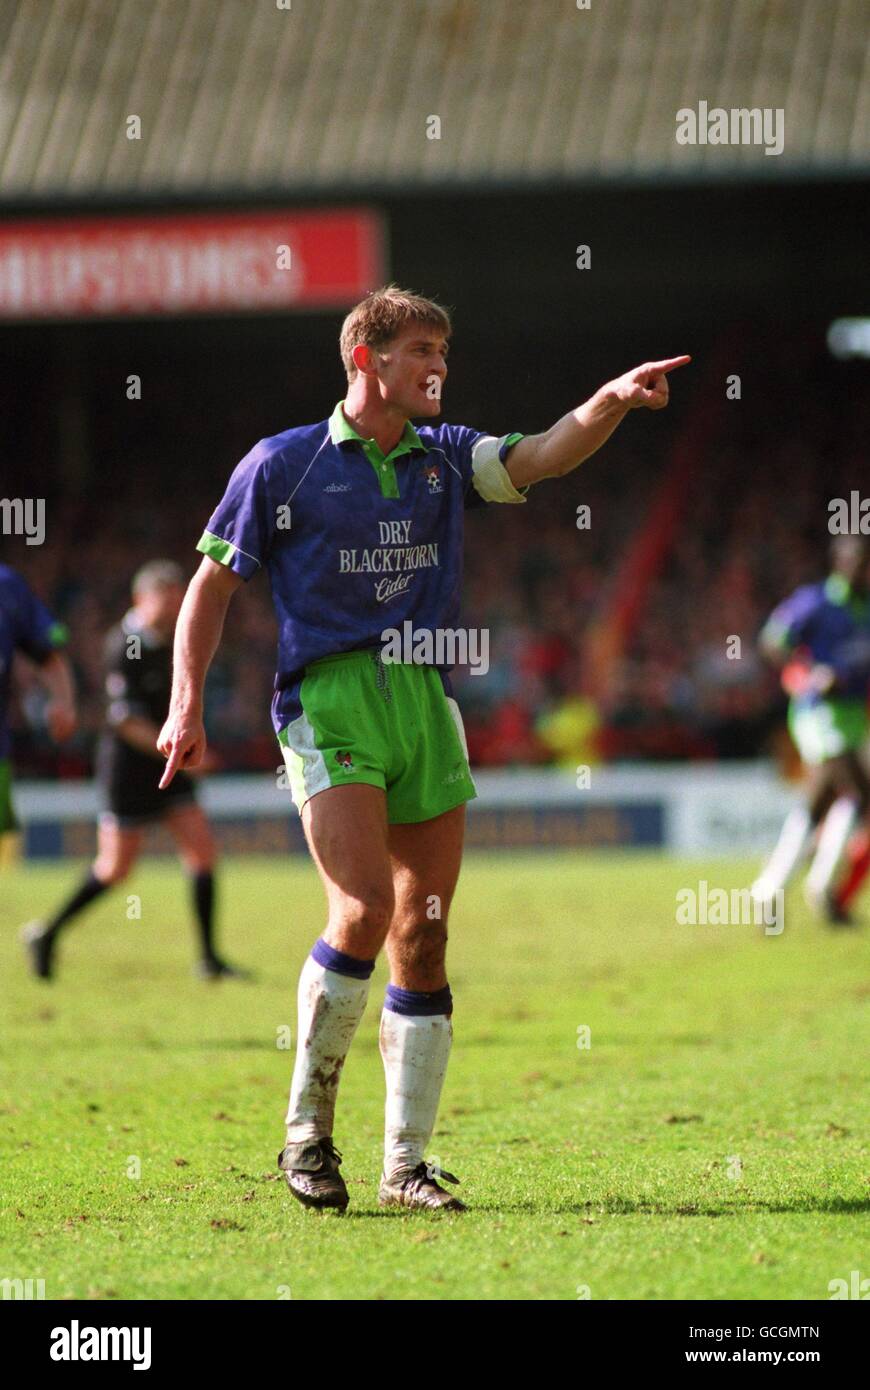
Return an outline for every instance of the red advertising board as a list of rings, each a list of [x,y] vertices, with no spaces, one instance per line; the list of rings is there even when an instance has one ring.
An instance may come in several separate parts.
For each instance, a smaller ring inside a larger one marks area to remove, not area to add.
[[[273,210],[243,213],[142,216],[96,216],[74,219],[10,222],[0,228],[0,319],[18,319],[246,312],[347,307],[382,282],[384,273],[382,223],[379,214],[365,207],[322,210]]]

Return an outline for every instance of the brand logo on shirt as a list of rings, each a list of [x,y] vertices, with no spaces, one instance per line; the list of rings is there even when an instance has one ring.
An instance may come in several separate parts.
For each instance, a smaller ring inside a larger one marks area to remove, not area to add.
[[[377,522],[379,545],[368,548],[339,549],[339,573],[346,574],[368,573],[395,578],[381,577],[374,582],[374,594],[377,602],[384,603],[406,592],[417,570],[440,566],[438,542],[410,544],[411,520]]]
[[[424,471],[428,486],[429,494],[435,494],[442,493],[444,489],[441,479],[441,468],[439,464],[425,465]]]
[[[323,488],[323,492],[336,493],[349,492],[351,489],[351,485],[344,483],[332,483]]]

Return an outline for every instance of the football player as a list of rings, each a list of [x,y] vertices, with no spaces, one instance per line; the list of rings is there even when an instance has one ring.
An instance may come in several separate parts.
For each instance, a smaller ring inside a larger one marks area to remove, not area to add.
[[[631,409],[667,406],[669,372],[690,360],[684,356],[645,364],[608,383],[540,435],[493,434],[438,422],[452,325],[447,311],[435,302],[390,286],[372,293],[345,318],[339,342],[348,388],[329,418],[261,440],[239,464],[198,545],[204,557],[185,597],[176,634],[172,702],[158,744],[167,760],[162,786],[201,760],[206,745],[202,722],[203,687],[232,593],[261,569],[268,572],[278,621],[279,651],[272,715],[293,795],[328,900],[328,922],[305,964],[299,981],[297,1051],[280,1162],[292,1194],[307,1206],[344,1208],[349,1200],[333,1135],[336,1095],[346,1055],[364,1010],[376,957],[384,946],[391,971],[379,1029],[387,1095],[384,1163],[379,1192],[381,1205],[459,1211],[465,1206],[440,1183],[457,1181],[425,1162],[451,1049],[453,1004],[445,966],[448,915],[460,868],[466,802],[475,795],[461,721],[444,666],[385,661],[386,631],[454,632],[459,619],[464,507],[483,503],[523,504],[530,485],[566,474],[602,445]]]

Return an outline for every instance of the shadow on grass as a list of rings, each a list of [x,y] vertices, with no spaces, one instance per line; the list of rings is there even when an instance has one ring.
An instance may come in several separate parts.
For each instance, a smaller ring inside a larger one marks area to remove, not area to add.
[[[145,1050],[172,1052],[215,1050],[232,1052],[236,1051],[253,1050],[271,1053],[275,1051],[275,1041],[261,1037],[253,1038],[229,1039],[224,1038],[177,1041],[153,1038],[133,1039],[134,1045]]]
[[[793,1201],[754,1199],[727,1203],[703,1202],[669,1202],[646,1198],[632,1199],[617,1196],[584,1203],[555,1203],[527,1201],[474,1203],[473,1210],[493,1214],[517,1213],[541,1215],[574,1215],[594,1218],[599,1215],[649,1215],[695,1217],[741,1216],[758,1212],[803,1214],[821,1212],[831,1214],[851,1215],[870,1211],[870,1198],[797,1198]]]
[[[496,1217],[514,1214],[539,1216],[579,1216],[593,1219],[603,1215],[647,1215],[715,1218],[743,1216],[759,1212],[782,1214],[824,1213],[850,1215],[866,1212],[870,1207],[870,1200],[861,1198],[851,1199],[840,1198],[796,1200],[792,1202],[758,1200],[726,1205],[709,1203],[670,1203],[645,1199],[612,1198],[593,1203],[549,1203],[544,1201],[476,1202],[472,1196],[468,1196],[469,1208],[466,1215]],[[401,1208],[369,1209],[352,1206],[343,1212],[309,1213],[322,1219],[349,1221],[369,1220],[430,1221],[436,1224],[448,1217],[460,1217],[462,1213],[413,1211]]]

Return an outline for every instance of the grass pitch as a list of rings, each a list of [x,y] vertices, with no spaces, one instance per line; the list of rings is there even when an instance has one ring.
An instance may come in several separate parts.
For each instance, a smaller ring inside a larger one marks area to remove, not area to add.
[[[185,886],[174,862],[152,860],[72,927],[61,945],[61,977],[45,987],[27,977],[17,939],[18,923],[47,911],[77,881],[79,866],[17,867],[0,878],[0,969],[4,1001],[0,1277],[44,1278],[46,1298],[323,1299],[828,1299],[828,1282],[865,1268],[870,1169],[866,1145],[867,931],[830,931],[812,921],[795,898],[782,935],[766,937],[751,927],[678,926],[674,893],[703,879],[724,887],[748,882],[752,865],[681,863],[653,856],[572,853],[468,856],[451,923],[450,976],[455,1002],[453,1054],[431,1155],[460,1176],[469,1214],[451,1217],[377,1209],[384,1089],[376,1034],[386,968],[379,961],[366,1014],[344,1070],[335,1134],[352,1200],[347,1215],[317,1214],[298,1207],[275,1170],[293,1054],[279,1045],[295,1025],[295,977],[324,920],[320,887],[307,860],[233,860],[223,866],[219,907],[225,953],[257,970],[256,983],[204,984],[193,979]],[[141,920],[127,920],[127,893],[141,897]]]

